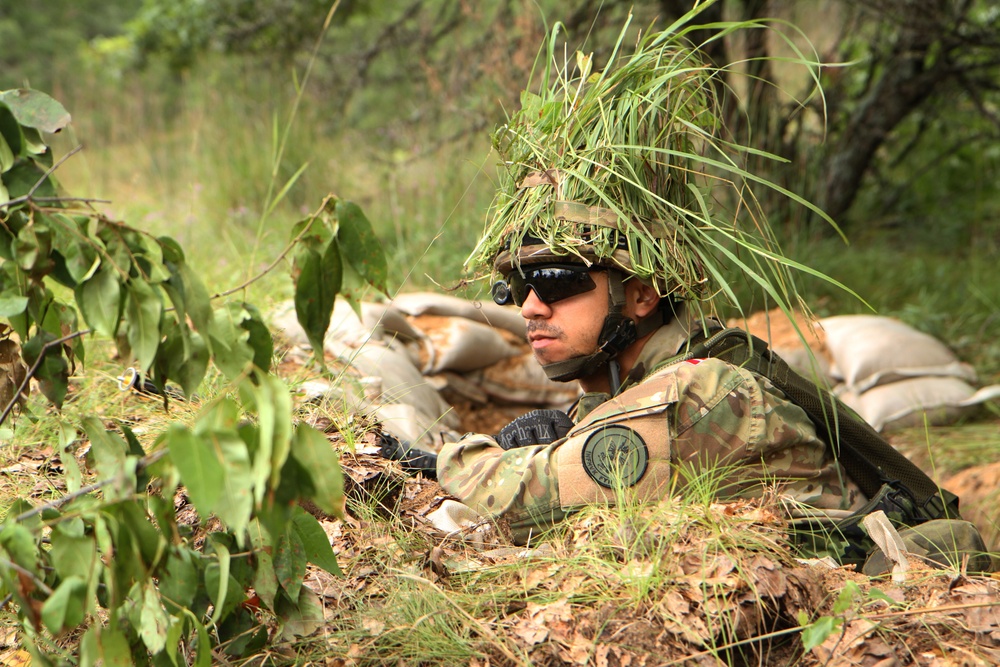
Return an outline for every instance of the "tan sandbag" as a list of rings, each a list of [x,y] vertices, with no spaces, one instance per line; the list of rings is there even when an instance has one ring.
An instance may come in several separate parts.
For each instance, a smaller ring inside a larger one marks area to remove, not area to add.
[[[341,344],[338,348],[335,342],[327,341],[327,351],[354,368],[364,377],[379,378],[379,389],[371,402],[377,405],[399,403],[413,406],[421,418],[418,426],[421,430],[435,424],[448,428],[456,428],[458,424],[457,418],[435,388],[428,383],[405,353],[372,341],[357,350]]]
[[[769,311],[761,311],[744,318],[740,317],[730,319],[726,326],[744,329],[766,342],[771,350],[778,355],[792,368],[808,378],[813,379],[818,374],[821,379],[828,382],[830,377],[831,356],[826,344],[825,332],[817,324],[798,311],[793,312],[794,322],[778,307]]]
[[[887,431],[926,424],[941,425],[952,423],[973,412],[978,404],[989,398],[990,391],[979,393],[970,385],[960,378],[927,376],[902,380],[876,386],[862,393],[852,391],[843,385],[837,388],[836,394],[878,431]]]
[[[580,394],[579,386],[574,382],[561,383],[549,379],[530,351],[508,358],[490,366],[477,373],[466,374],[465,378],[478,386],[492,399],[504,402],[547,407],[564,408],[573,402]]]
[[[383,333],[383,337],[388,337],[394,335],[408,341],[418,340],[423,337],[423,333],[414,327],[404,313],[390,304],[362,302],[361,306],[362,312],[362,320],[365,325],[373,328],[380,327]]]
[[[491,326],[457,316],[448,317],[431,315],[424,315],[411,318],[413,323],[431,341],[430,354],[421,367],[424,374],[433,374],[449,371],[463,373],[488,367],[504,359],[517,355],[520,351],[505,339],[502,333]]]
[[[460,317],[507,330],[522,339],[525,337],[525,324],[518,308],[499,306],[488,299],[481,301],[472,301],[449,295],[426,292],[399,294],[392,301],[393,306],[404,313],[411,316],[434,315],[449,317]]]
[[[334,340],[352,347],[358,347],[371,340],[382,340],[384,331],[377,317],[369,318],[367,322],[357,315],[346,301],[338,300],[335,305],[324,341]],[[295,314],[294,302],[289,300],[276,307],[269,318],[271,328],[283,334],[290,342],[304,346],[309,346],[309,341]]]
[[[426,451],[437,452],[444,441],[455,441],[461,436],[451,428],[444,425],[444,419],[435,420],[429,419],[428,415],[412,405],[404,403],[387,403],[374,407],[373,413],[380,423],[383,430],[406,444]]]
[[[875,386],[909,378],[931,376],[959,378],[969,383],[977,383],[976,371],[968,364],[961,362],[951,350],[940,341],[893,318],[869,315],[846,315],[820,319],[834,363],[831,373],[855,392],[864,392]]]

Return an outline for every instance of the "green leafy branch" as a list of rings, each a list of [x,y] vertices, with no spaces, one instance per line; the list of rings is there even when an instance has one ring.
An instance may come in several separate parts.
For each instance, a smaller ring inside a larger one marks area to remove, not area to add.
[[[337,562],[322,526],[298,504],[305,498],[328,515],[341,516],[345,499],[338,455],[324,435],[292,419],[292,399],[283,383],[269,372],[274,349],[270,334],[255,306],[244,302],[212,303],[246,286],[211,297],[177,243],[169,237],[155,237],[86,208],[71,209],[53,179],[55,164],[41,134],[60,130],[70,119],[58,102],[37,91],[0,92],[0,319],[0,397],[6,404],[0,423],[25,399],[31,378],[58,408],[67,394],[71,369],[85,359],[87,334],[113,339],[122,359],[134,359],[140,372],[162,389],[170,379],[190,398],[213,363],[231,382],[236,394],[207,402],[191,425],[175,423],[145,447],[125,423],[110,431],[98,417],[85,417],[80,429],[63,425],[59,446],[68,494],[38,507],[17,500],[0,527],[0,594],[16,603],[25,643],[37,664],[51,664],[52,640],[79,628],[79,664],[211,665],[220,652],[238,657],[259,649],[269,638],[267,619],[277,618],[282,637],[311,633],[322,619],[322,605],[302,582],[308,562],[339,575]],[[330,196],[316,213],[294,226],[291,241],[265,273],[292,251],[297,314],[322,362],[322,342],[338,294],[357,304],[368,287],[385,292],[386,261],[370,223],[355,204]],[[178,520],[174,505],[185,498],[202,518],[217,517],[223,529],[209,532]],[[89,442],[89,464],[98,480],[86,486],[74,454],[83,432]]]

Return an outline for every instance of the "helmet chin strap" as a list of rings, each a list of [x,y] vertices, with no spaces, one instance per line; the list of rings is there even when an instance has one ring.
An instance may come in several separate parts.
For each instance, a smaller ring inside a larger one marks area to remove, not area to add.
[[[623,274],[619,270],[608,269],[609,309],[598,339],[598,348],[594,353],[544,365],[542,367],[548,378],[555,381],[565,382],[596,374],[607,366],[612,395],[616,394],[620,386],[620,368],[615,358],[636,341],[660,327],[664,323],[662,312],[658,309],[652,314],[638,322],[626,316],[624,312],[626,301]]]

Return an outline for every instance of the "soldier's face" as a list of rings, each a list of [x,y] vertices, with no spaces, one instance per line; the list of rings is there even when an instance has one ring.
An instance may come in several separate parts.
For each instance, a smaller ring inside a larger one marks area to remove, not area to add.
[[[548,304],[541,301],[533,290],[529,291],[521,308],[521,315],[526,321],[527,338],[536,359],[543,365],[591,354],[596,351],[599,335],[609,308],[608,277],[606,271],[592,271],[590,274],[596,285],[596,289]]]

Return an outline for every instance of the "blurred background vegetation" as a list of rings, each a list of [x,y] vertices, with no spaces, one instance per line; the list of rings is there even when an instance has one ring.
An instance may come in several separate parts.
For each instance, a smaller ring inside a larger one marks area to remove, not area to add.
[[[693,5],[689,0],[293,0],[47,0],[37,3],[0,0],[0,89],[32,86],[65,103],[75,121],[55,142],[63,154],[82,144],[57,175],[73,195],[94,197],[110,216],[178,239],[214,288],[229,288],[268,264],[288,240],[288,229],[331,192],[360,204],[377,227],[390,258],[392,291],[450,287],[463,278],[461,266],[480,232],[493,192],[489,134],[517,105],[548,27],[557,20],[565,23],[569,57],[577,48],[605,59],[630,9],[637,29],[662,28]],[[844,282],[875,307],[946,341],[989,381],[1000,381],[1000,282],[994,274],[1000,254],[1000,109],[1000,0],[722,0],[708,8],[705,19],[779,17],[786,40],[767,30],[709,43],[705,54],[720,63],[749,59],[728,83],[748,104],[732,103],[728,125],[737,136],[784,159],[754,163],[752,169],[823,206],[844,230],[848,244],[825,222],[779,200],[764,203],[787,254]],[[826,284],[804,279],[802,287],[818,315],[864,312],[865,305]],[[262,305],[291,296],[285,272],[251,287],[250,299]],[[823,96],[815,95],[807,68],[753,56],[792,56],[795,48],[820,61]],[[753,83],[760,77],[778,79],[781,89]]]

